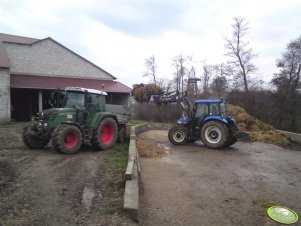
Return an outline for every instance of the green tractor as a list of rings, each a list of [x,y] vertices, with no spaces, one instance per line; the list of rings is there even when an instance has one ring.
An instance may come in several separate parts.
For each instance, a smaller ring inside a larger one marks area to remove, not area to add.
[[[53,147],[60,152],[65,153],[76,153],[83,144],[89,144],[98,149],[107,149],[112,147],[115,145],[117,138],[121,143],[125,137],[126,125],[128,121],[128,114],[124,113],[123,106],[110,105],[106,105],[105,98],[106,92],[90,89],[75,87],[67,87],[63,99],[62,107],[58,108],[53,108],[45,110],[38,114],[33,123],[28,124],[24,129],[23,134],[23,141],[26,146],[31,149],[40,149],[44,147],[52,140]],[[108,109],[113,107],[114,113]],[[118,113],[116,109],[123,111]]]

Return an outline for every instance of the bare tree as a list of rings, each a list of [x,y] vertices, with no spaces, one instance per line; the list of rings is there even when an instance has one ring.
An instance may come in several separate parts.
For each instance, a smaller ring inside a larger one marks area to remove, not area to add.
[[[301,119],[300,114],[300,107],[301,103],[300,99],[300,92],[298,92],[298,88],[300,88],[301,82],[301,36],[295,40],[289,42],[285,51],[282,55],[282,58],[277,60],[277,66],[279,69],[279,73],[275,74],[272,83],[277,87],[277,91],[276,96],[278,101],[279,115],[279,126],[284,129],[288,129],[295,132],[300,124]]]
[[[254,63],[251,62],[256,55],[251,48],[248,48],[249,42],[244,40],[246,34],[249,28],[248,23],[244,18],[238,17],[234,17],[234,24],[232,24],[233,32],[231,38],[225,38],[226,41],[225,48],[229,51],[225,54],[231,58],[231,59],[228,63],[232,66],[235,71],[236,76],[243,82],[245,92],[248,94],[249,92],[248,79],[249,81],[249,75],[255,72],[257,68]]]
[[[157,66],[155,62],[155,56],[153,55],[149,57],[150,58],[145,59],[146,72],[144,72],[143,76],[146,77],[151,77],[153,81],[154,84],[157,85],[157,77],[156,79],[157,75],[156,70],[157,70]]]
[[[208,98],[210,94],[209,85],[210,81],[212,78],[214,74],[215,67],[212,65],[204,64],[203,67],[203,96],[204,98]]]
[[[172,86],[173,81],[171,80],[169,80],[165,77],[161,77],[163,78],[158,78],[157,81],[157,86],[158,86],[165,92],[163,93],[167,93],[171,92]]]
[[[184,76],[185,76],[187,72],[187,68],[185,67],[185,63],[187,59],[181,54],[180,54],[176,56],[172,59],[173,61],[173,65],[174,65],[176,70],[175,73],[176,91],[181,92],[185,91],[184,90]]]

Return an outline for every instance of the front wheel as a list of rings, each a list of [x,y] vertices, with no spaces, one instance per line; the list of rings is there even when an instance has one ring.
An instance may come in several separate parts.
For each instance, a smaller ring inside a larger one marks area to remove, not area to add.
[[[95,139],[92,145],[102,149],[107,149],[111,148],[115,145],[117,138],[117,125],[116,121],[112,118],[104,118],[100,123],[97,130]]]
[[[229,138],[229,132],[227,126],[221,122],[215,121],[209,121],[203,125],[201,132],[201,137],[204,144],[209,148],[220,148],[225,146]]]
[[[26,125],[28,126],[24,127],[22,137],[23,142],[28,148],[33,149],[41,149],[45,147],[43,146],[46,146],[50,139],[46,140],[39,139],[35,137],[30,133],[33,131],[33,126],[32,124],[30,125]]]
[[[54,130],[53,135],[52,143],[55,149],[63,153],[71,154],[75,153],[80,149],[82,142],[82,134],[78,127],[74,125],[70,125],[66,124],[67,125],[60,125]]]
[[[181,126],[174,126],[169,130],[168,137],[170,142],[175,145],[181,145],[187,143],[187,129],[185,127]]]

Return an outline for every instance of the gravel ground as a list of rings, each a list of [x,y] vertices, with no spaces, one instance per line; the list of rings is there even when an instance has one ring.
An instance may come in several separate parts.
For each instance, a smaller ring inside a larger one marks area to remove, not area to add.
[[[107,174],[107,170],[109,163],[105,155],[111,150],[98,152],[91,150],[85,149],[74,155],[59,154],[50,146],[42,150],[29,150],[22,144],[21,134],[24,123],[15,123],[8,125],[0,125],[0,225],[109,225],[136,225],[122,212],[123,198],[123,190],[111,181]]]
[[[166,150],[167,155],[158,159],[141,159],[143,191],[140,204],[141,210],[140,221],[142,225],[203,225],[228,226],[280,225],[267,217],[266,210],[271,204],[283,205],[291,208],[301,215],[301,151],[286,149],[271,144],[238,142],[230,148],[219,150],[206,149],[200,141],[183,146],[174,146],[169,143],[167,137],[167,131],[161,130],[153,130],[140,134],[140,138],[151,142]],[[300,221],[294,225],[301,225]]]

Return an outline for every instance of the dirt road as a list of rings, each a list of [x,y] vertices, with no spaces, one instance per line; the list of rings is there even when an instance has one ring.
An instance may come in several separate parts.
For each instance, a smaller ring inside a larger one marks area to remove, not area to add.
[[[211,150],[204,147],[201,142],[180,146],[174,146],[169,143],[167,137],[167,131],[154,130],[140,134],[140,138],[148,140],[165,149],[168,155],[157,159],[141,159],[142,179],[144,190],[140,204],[141,208],[140,225],[203,225],[228,226],[280,225],[270,220],[266,215],[266,208],[274,204],[288,206],[301,215],[301,152],[282,148],[274,145],[259,143],[247,143],[237,142],[233,147],[222,150]]]
[[[123,202],[123,191],[118,184],[111,181],[107,172],[109,163],[106,156],[110,150],[98,152],[91,150],[82,150],[78,153],[74,155],[57,154],[49,145],[46,149],[40,150],[30,150],[25,148],[21,140],[21,132],[24,124],[16,124],[12,125],[0,125],[0,225],[134,225],[127,217],[123,215],[121,210]]]

